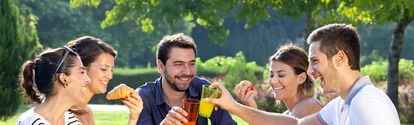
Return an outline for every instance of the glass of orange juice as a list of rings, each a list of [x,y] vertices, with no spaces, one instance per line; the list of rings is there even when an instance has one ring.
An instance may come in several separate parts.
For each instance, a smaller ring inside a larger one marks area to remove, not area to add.
[[[209,85],[203,85],[202,88],[202,93],[199,109],[199,115],[206,118],[210,117],[215,105],[212,103],[207,103],[205,100],[205,98],[218,98],[219,96],[220,90],[217,88],[209,88]]]

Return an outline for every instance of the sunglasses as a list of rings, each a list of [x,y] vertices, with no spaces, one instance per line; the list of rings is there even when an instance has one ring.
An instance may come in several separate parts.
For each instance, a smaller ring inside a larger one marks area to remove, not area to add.
[[[65,45],[64,48],[66,49],[64,54],[55,72],[55,73],[59,73],[58,72],[65,59],[69,53],[69,52],[73,54],[77,55],[77,53]]]

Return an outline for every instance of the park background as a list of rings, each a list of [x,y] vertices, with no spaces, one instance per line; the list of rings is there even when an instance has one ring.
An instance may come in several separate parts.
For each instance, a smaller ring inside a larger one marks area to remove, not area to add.
[[[40,52],[46,49],[63,46],[69,41],[78,37],[86,35],[97,37],[113,46],[119,53],[114,71],[114,77],[108,86],[108,90],[121,83],[125,83],[134,88],[139,86],[160,76],[155,67],[155,46],[164,35],[182,32],[193,37],[198,47],[197,70],[198,75],[213,81],[221,82],[231,91],[238,82],[245,79],[252,81],[260,95],[257,101],[260,109],[272,112],[281,112],[285,110],[284,104],[274,100],[268,92],[267,77],[268,62],[267,58],[276,52],[278,46],[285,43],[295,43],[307,50],[304,40],[313,29],[329,23],[340,22],[352,24],[357,27],[361,37],[362,55],[361,62],[363,74],[370,76],[376,86],[388,94],[398,108],[402,124],[414,124],[414,68],[413,64],[414,54],[414,2],[407,0],[388,1],[384,0],[369,0],[361,2],[344,0],[334,1],[305,0],[291,1],[264,0],[259,2],[252,0],[230,0],[226,1],[208,0],[156,0],[144,1],[122,0],[55,0],[0,0],[0,33],[0,64],[1,95],[0,108],[0,117],[2,121],[15,120],[18,115],[27,108],[27,103],[23,103],[23,96],[18,90],[18,71],[23,61],[32,58]],[[94,96],[90,104],[103,104],[120,105],[121,101],[108,101],[104,98],[106,94]],[[326,103],[330,100],[332,95],[321,95],[318,90],[316,97]]]

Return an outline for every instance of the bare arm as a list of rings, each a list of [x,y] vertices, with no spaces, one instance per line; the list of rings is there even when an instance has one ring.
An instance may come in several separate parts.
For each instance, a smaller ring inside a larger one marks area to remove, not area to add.
[[[232,97],[229,92],[225,89],[223,85],[216,83],[211,85],[214,87],[219,88],[222,92],[222,93],[221,97],[217,99],[207,98],[206,101],[209,102],[219,105],[220,107],[241,118],[247,122],[251,125],[263,125],[264,123],[286,125],[286,124],[293,125],[298,124],[298,119],[295,118],[287,115],[284,115],[276,113],[271,113],[252,108],[241,104],[236,102]]]
[[[323,107],[323,105],[317,99],[313,98],[307,98],[297,103],[291,112],[290,115],[295,117],[300,118],[307,117],[305,116],[311,115],[320,111]]]
[[[313,113],[315,114],[309,115],[299,120],[299,124],[302,125],[322,125],[322,123],[318,120],[317,113]]]

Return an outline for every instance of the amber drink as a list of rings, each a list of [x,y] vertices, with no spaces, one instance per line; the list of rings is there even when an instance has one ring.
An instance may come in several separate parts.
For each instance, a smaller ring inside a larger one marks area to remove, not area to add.
[[[187,117],[186,117],[188,121],[185,125],[196,125],[196,123],[198,115],[200,101],[195,99],[187,98],[185,99],[184,100],[183,105],[183,109],[188,113]]]

